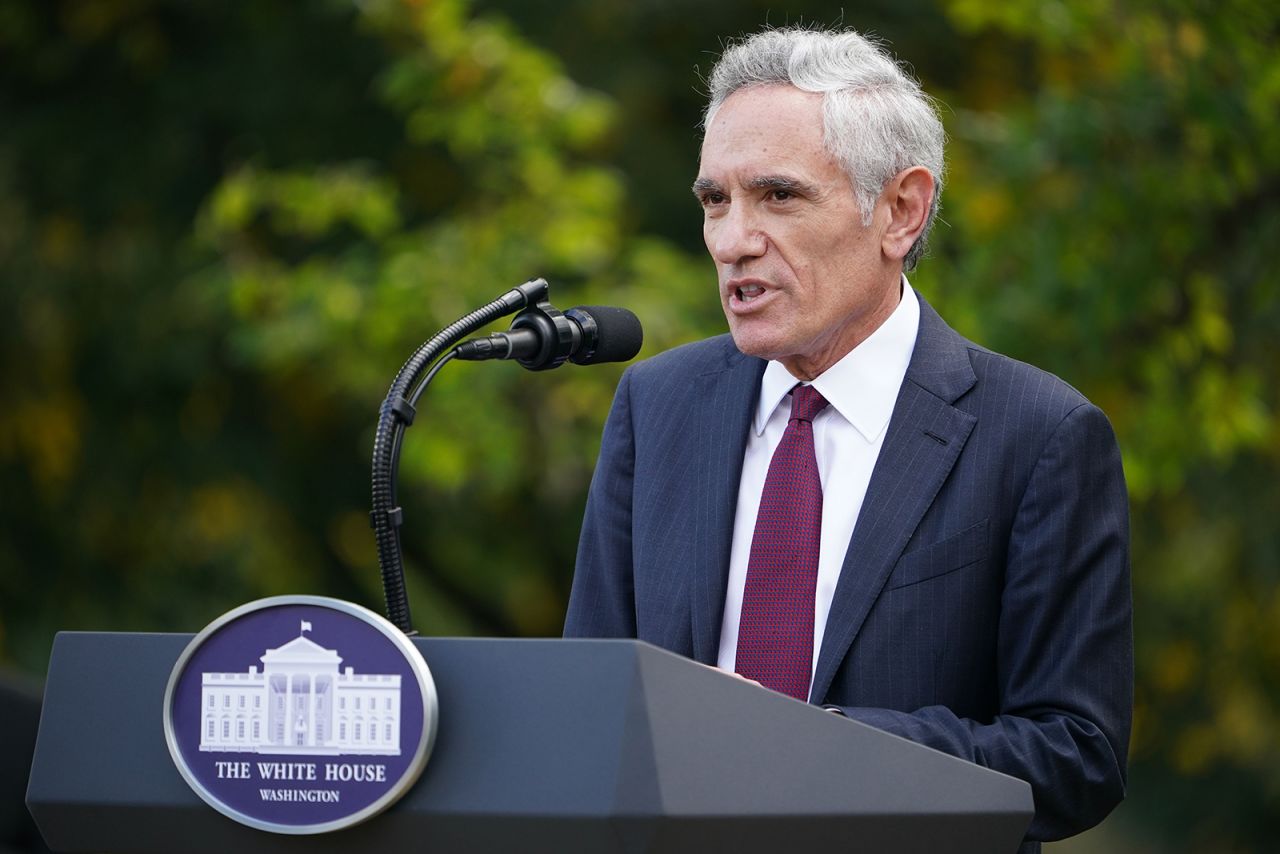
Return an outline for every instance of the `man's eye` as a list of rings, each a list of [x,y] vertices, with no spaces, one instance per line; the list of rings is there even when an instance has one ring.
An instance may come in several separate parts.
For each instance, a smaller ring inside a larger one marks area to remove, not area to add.
[[[709,193],[701,196],[701,202],[704,207],[716,206],[725,203],[726,199],[724,195],[719,193]]]
[[[795,197],[791,191],[783,189],[776,189],[770,192],[770,198],[774,201],[787,201]]]

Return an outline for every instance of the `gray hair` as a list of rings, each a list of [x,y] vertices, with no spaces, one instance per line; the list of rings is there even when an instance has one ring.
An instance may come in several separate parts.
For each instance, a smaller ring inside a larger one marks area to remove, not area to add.
[[[934,194],[923,231],[904,258],[904,270],[911,271],[925,251],[926,240],[937,213],[944,175],[944,131],[933,101],[882,47],[853,31],[826,31],[790,27],[767,29],[729,47],[714,66],[709,80],[710,96],[702,127],[707,128],[725,99],[741,88],[771,84],[789,84],[803,91],[823,94],[824,146],[849,176],[864,224],[870,225],[874,204],[887,183],[902,170],[918,165],[928,169],[934,179]]]

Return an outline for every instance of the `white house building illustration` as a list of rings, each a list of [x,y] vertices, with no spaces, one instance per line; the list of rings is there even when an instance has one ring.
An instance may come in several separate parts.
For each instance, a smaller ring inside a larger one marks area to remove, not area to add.
[[[280,647],[264,651],[261,670],[251,665],[246,673],[202,673],[202,721],[200,750],[290,754],[340,755],[345,754],[400,755],[400,675],[354,674],[352,666],[339,670],[342,659],[335,650],[327,649],[305,637],[311,626],[303,620],[299,636]]]

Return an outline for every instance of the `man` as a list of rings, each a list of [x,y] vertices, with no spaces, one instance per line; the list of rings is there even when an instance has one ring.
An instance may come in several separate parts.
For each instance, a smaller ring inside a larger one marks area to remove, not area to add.
[[[1050,375],[977,346],[953,332],[906,282],[936,212],[943,168],[943,130],[929,100],[883,51],[856,33],[767,30],[726,51],[713,73],[696,194],[704,209],[704,240],[716,266],[729,335],[678,348],[629,368],[617,391],[587,505],[565,635],[635,637],[758,681],[764,686],[1031,782],[1036,808],[1024,852],[1098,823],[1123,796],[1132,700],[1132,654],[1126,495],[1118,450],[1106,417],[1073,389]]]

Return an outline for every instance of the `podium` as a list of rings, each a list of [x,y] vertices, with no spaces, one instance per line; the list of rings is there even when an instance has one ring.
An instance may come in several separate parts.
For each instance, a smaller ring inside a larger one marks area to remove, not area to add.
[[[420,780],[396,805],[365,823],[332,834],[284,836],[242,826],[208,807],[184,782],[168,754],[162,724],[162,701],[169,674],[191,635],[62,633],[55,639],[26,801],[46,841],[55,851],[160,852],[394,851],[401,852],[664,852],[764,852],[835,849],[856,852],[1015,852],[1034,810],[1028,784],[752,685],[641,642],[617,640],[516,640],[416,638],[439,691],[439,730],[433,753]]]

